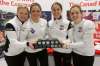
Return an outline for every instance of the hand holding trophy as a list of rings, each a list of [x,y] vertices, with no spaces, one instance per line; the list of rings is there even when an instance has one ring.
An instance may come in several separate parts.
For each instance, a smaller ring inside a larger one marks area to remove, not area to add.
[[[62,48],[69,48],[69,46],[71,42],[68,38],[67,40],[63,40],[62,43]]]
[[[31,39],[33,40],[29,40],[27,43],[27,46],[31,48],[31,49],[35,49],[36,41],[35,39]]]

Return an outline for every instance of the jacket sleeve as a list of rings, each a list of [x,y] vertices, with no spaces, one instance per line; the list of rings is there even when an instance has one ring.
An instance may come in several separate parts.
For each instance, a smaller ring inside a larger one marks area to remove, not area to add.
[[[94,23],[88,23],[90,24],[85,24],[83,28],[83,31],[82,40],[77,42],[72,42],[69,47],[72,48],[77,48],[81,47],[85,44],[93,44],[93,34],[95,30],[95,26]]]
[[[18,37],[16,33],[15,29],[12,24],[8,23],[7,25],[6,23],[6,31],[5,32],[6,36],[8,39],[11,45],[14,45],[16,47],[27,47],[27,43],[26,45],[27,41],[22,41],[22,42],[18,40]]]

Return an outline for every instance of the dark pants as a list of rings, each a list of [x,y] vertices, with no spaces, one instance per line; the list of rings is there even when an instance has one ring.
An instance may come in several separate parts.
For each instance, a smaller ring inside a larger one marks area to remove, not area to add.
[[[8,66],[24,66],[25,59],[26,57],[25,56],[25,52],[24,52],[20,54],[15,56],[6,56],[5,54],[5,59],[7,63]]]
[[[48,57],[47,50],[45,48],[44,50],[34,53],[27,53],[27,58],[30,66],[37,66],[37,59],[39,61],[40,65],[41,66],[48,66]]]
[[[83,56],[76,53],[72,52],[73,62],[74,66],[93,66],[94,60],[94,56]]]
[[[71,66],[71,54],[70,53],[66,54],[68,53],[63,53],[55,52],[53,53],[55,64],[55,66]]]

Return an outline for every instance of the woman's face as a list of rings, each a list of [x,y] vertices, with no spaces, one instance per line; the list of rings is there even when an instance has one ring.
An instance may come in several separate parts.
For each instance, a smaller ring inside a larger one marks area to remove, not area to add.
[[[29,17],[29,13],[27,9],[28,8],[20,8],[17,13],[17,15],[19,19],[21,22],[25,22]]]
[[[37,6],[33,6],[31,10],[31,16],[32,20],[38,20],[41,16],[41,9]]]
[[[76,22],[76,23],[81,21],[82,19],[82,13],[81,13],[79,8],[77,7],[73,7],[70,11],[70,16],[72,21]]]
[[[55,18],[59,18],[61,15],[62,10],[60,6],[56,4],[55,3],[52,7],[52,13],[54,17]]]

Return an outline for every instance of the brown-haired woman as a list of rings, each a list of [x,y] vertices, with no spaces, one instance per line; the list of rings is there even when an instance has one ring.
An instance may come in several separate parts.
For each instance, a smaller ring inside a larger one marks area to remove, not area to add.
[[[73,52],[72,51],[73,62],[74,66],[93,66],[94,60],[95,50],[94,49],[93,34],[95,30],[95,25],[92,21],[84,19],[83,18],[81,7],[78,5],[73,5],[70,9],[70,16],[72,21],[73,29],[72,27],[69,31],[69,37],[71,41],[68,46],[74,50],[72,50]]]
[[[39,39],[44,39],[45,37],[47,25],[47,21],[45,19],[41,18],[40,19],[42,10],[40,4],[36,3],[32,3],[30,7],[30,21],[29,26],[30,24],[30,29],[31,29],[28,35],[28,39],[31,39],[29,41],[28,47],[25,49],[27,53],[27,56],[29,63],[30,66],[37,66],[38,64],[37,63],[37,59],[39,61],[40,65],[41,66],[48,66],[48,58],[47,49],[43,49],[39,48],[38,50],[38,48],[36,49],[34,48],[33,43],[36,44]],[[31,40],[32,42],[31,44],[30,42]]]
[[[67,39],[66,38],[67,34],[67,30],[69,22],[69,21],[65,19],[67,18],[64,19],[62,15],[62,9],[63,11],[62,6],[59,2],[54,2],[52,5],[51,9],[52,11],[53,19],[48,22],[49,24],[49,34],[51,39],[58,39],[60,42],[61,43],[63,44],[63,42],[64,44]],[[71,49],[58,48],[54,48],[54,53],[53,54],[54,58],[55,66],[70,66],[71,64],[71,57],[70,52],[71,54]]]

